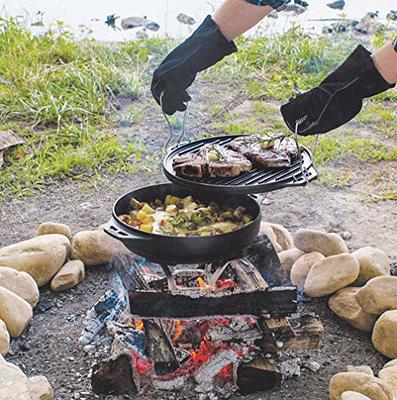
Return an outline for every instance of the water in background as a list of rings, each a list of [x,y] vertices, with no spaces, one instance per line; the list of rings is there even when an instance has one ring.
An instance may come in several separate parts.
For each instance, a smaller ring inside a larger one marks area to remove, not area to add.
[[[116,31],[104,24],[107,16],[113,14],[122,18],[131,16],[146,17],[160,24],[160,29],[157,33],[148,32],[150,36],[163,35],[165,34],[176,37],[188,35],[207,14],[212,13],[221,0],[111,0],[0,0],[0,16],[21,16],[30,24],[43,20],[44,27],[31,26],[32,31],[38,32],[58,20],[63,21],[76,33],[84,36],[88,34],[82,27],[88,27],[89,35],[99,40],[108,41],[119,41],[134,38],[137,30],[121,31]],[[326,5],[330,0],[309,0],[309,10],[303,14],[294,18],[286,13],[281,13],[278,20],[268,18],[262,23],[277,31],[285,31],[292,21],[297,21],[307,29],[313,29],[319,32],[326,22],[314,22],[309,20],[323,18],[337,18],[342,15],[340,11],[330,9]],[[392,8],[397,9],[397,0],[346,0],[347,4],[343,12],[348,18],[361,19],[368,11],[379,11],[382,19]],[[183,25],[176,20],[176,15],[181,12],[193,17],[197,21],[196,25],[190,26]],[[120,26],[120,18],[116,22]],[[36,15],[40,11],[43,15]]]

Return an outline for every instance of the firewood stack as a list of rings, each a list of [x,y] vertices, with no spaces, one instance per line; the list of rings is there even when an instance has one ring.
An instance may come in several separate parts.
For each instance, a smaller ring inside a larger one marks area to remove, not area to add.
[[[281,265],[267,237],[263,236],[239,259],[218,264],[180,266],[163,268],[164,273],[159,275],[159,267],[132,257],[124,258],[119,264],[120,275],[129,291],[130,313],[117,323],[108,324],[109,331],[114,338],[109,356],[98,363],[94,368],[92,376],[92,387],[96,394],[129,394],[149,389],[164,390],[179,390],[192,383],[196,391],[203,393],[214,392],[224,394],[238,390],[242,393],[250,393],[269,389],[281,384],[285,377],[279,356],[280,352],[286,353],[317,348],[323,334],[323,326],[314,315],[297,315],[297,293],[295,287],[283,286],[283,277]]]

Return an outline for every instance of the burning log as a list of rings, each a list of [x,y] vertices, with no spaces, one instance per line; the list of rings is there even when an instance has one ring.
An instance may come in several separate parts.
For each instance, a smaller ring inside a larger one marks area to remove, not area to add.
[[[237,382],[240,392],[244,394],[248,394],[271,389],[281,384],[282,378],[282,373],[280,368],[274,361],[261,358],[248,364],[242,365],[238,368],[237,375]]]
[[[201,384],[210,382],[214,379],[215,375],[219,373],[222,369],[228,366],[228,365],[237,363],[238,357],[234,350],[228,349],[229,350],[224,350],[217,353],[198,369],[194,375],[194,379],[196,383]]]
[[[153,363],[156,374],[160,376],[173,372],[179,367],[173,347],[163,330],[155,323],[149,320],[143,320],[146,338],[146,347]]]

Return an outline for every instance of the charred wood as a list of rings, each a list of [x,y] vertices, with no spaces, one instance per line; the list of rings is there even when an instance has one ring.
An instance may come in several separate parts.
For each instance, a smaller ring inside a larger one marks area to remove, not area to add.
[[[263,333],[263,337],[259,342],[262,351],[268,353],[274,353],[280,350],[291,351],[310,350],[318,347],[320,341],[324,333],[324,327],[319,319],[312,315],[303,315],[298,317],[292,318],[277,319],[273,318],[259,320],[259,325]]]
[[[146,340],[146,348],[150,356],[153,363],[156,374],[160,376],[173,372],[179,367],[176,357],[174,349],[170,341],[162,329],[155,322],[148,320],[144,320],[144,325]]]
[[[131,350],[125,346],[123,342],[115,337],[112,347],[110,356],[97,364],[93,367],[93,371],[91,379],[91,383],[92,389],[95,394],[113,394],[118,395],[129,394],[133,394],[137,392],[137,388],[134,382],[133,362],[131,352]]]
[[[278,316],[289,315],[296,311],[296,287],[281,287],[234,294],[199,296],[194,297],[186,294],[173,294],[168,292],[150,291],[135,291],[129,292],[131,310],[131,314],[144,318],[164,318],[187,319],[192,318],[237,315],[252,315],[256,316],[265,313]]]
[[[282,373],[280,367],[273,360],[261,359],[263,358],[250,362],[252,363],[240,365],[237,372],[237,382],[240,392],[244,394],[248,394],[271,389],[281,384],[282,378]]]

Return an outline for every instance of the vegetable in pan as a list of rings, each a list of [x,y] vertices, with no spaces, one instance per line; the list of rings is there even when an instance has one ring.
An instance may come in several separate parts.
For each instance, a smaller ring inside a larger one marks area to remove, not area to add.
[[[253,218],[249,215],[244,207],[221,207],[215,202],[205,205],[190,196],[182,198],[175,196],[167,195],[163,201],[157,199],[151,203],[141,202],[133,197],[130,202],[133,209],[130,213],[119,216],[122,221],[134,228],[146,232],[172,236],[207,236],[218,235],[238,230],[251,222]]]

